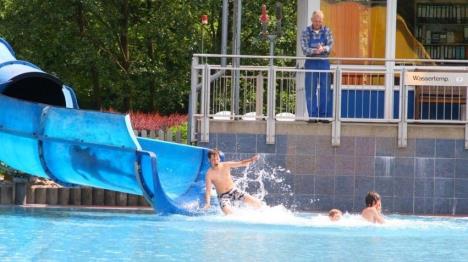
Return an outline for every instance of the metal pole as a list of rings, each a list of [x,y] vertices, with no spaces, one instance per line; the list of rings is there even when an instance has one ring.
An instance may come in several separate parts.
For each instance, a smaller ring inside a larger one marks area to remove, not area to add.
[[[398,127],[398,145],[401,149],[407,147],[407,94],[407,90],[405,82],[405,74],[407,69],[403,68],[401,72],[400,79],[400,96],[399,94],[400,100],[400,121]]]
[[[232,111],[233,115],[239,115],[239,105],[240,83],[240,73],[238,69],[240,65],[240,58],[236,56],[233,60],[233,84],[231,93]],[[242,0],[236,0],[233,7],[234,11],[233,22],[233,55],[240,55],[240,39],[241,24]]]
[[[276,37],[276,35],[269,35],[268,40],[269,38],[270,46],[269,54],[270,56],[270,60],[269,65],[272,66],[274,65],[274,52]]]
[[[227,52],[227,43],[228,23],[228,0],[223,0],[222,11],[222,29],[221,48],[221,54],[226,56]],[[224,67],[226,66],[226,57],[221,57],[221,66]]]
[[[340,144],[341,130],[341,117],[340,119],[341,113],[341,82],[342,72],[340,66],[337,66],[335,73],[334,90],[333,94],[334,102],[333,119],[332,124],[332,146],[339,146]]]
[[[465,122],[465,137],[464,148],[467,149],[468,149],[468,120],[467,122],[468,116],[468,96],[465,96],[465,118],[460,120],[466,121]],[[465,88],[465,93],[468,94],[468,88]]]
[[[210,89],[209,84],[210,86],[210,69],[209,67],[206,63],[203,70],[202,91],[201,95],[202,99],[201,103],[202,107],[202,118],[200,132],[200,138],[201,142],[205,142],[208,143],[209,141],[209,113],[210,94],[209,96]]]
[[[395,49],[396,43],[395,39],[396,35],[396,18],[397,0],[387,0],[386,33],[385,59],[395,59]],[[393,103],[394,71],[395,61],[386,61],[385,64],[387,70],[385,76],[385,100],[384,115],[385,119],[389,120],[393,118]]]
[[[193,116],[196,112],[197,99],[198,71],[196,68],[197,64],[198,66],[199,61],[198,57],[194,57],[192,58],[191,79],[191,91],[189,99],[189,108],[188,127],[187,131],[188,131],[187,137],[189,138],[189,142],[195,142],[196,140],[195,133],[196,121]]]
[[[276,72],[273,65],[271,65],[270,64],[268,73],[267,106],[267,122],[266,139],[266,143],[269,144],[275,144],[275,90],[276,76]]]

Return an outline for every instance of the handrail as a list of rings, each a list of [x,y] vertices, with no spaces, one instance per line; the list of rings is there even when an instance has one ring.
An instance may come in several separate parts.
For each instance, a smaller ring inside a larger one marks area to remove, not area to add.
[[[448,63],[465,64],[468,66],[468,60],[455,60],[433,59],[397,59],[375,58],[362,58],[340,57],[316,57],[294,56],[279,56],[257,55],[234,55],[210,54],[201,54],[197,53],[192,55],[195,57],[212,58],[241,58],[250,59],[254,58],[263,59],[291,60],[322,60],[345,61],[362,61],[385,62],[393,62],[397,63],[410,62],[415,62],[438,63]]]
[[[332,144],[338,147],[340,143],[340,124],[346,122],[361,122],[398,124],[399,132],[399,146],[406,147],[407,123],[437,123],[466,124],[466,145],[468,149],[468,111],[463,115],[465,109],[460,106],[468,104],[466,87],[458,85],[451,87],[464,94],[463,101],[454,103],[454,93],[442,93],[442,101],[452,101],[448,105],[458,104],[459,107],[448,109],[448,116],[437,116],[433,118],[423,114],[422,103],[418,100],[421,90],[430,90],[431,84],[409,84],[404,79],[405,72],[417,72],[423,74],[429,74],[438,72],[457,73],[456,78],[468,78],[468,61],[431,59],[395,59],[373,58],[350,58],[336,57],[322,58],[283,56],[202,54],[194,54],[194,58],[207,57],[243,58],[252,59],[243,65],[193,64],[192,68],[198,78],[202,77],[201,89],[192,90],[195,101],[191,101],[201,109],[190,112],[190,118],[194,124],[199,119],[198,137],[194,134],[196,124],[192,127],[191,140],[197,137],[205,142],[209,142],[209,119],[234,121],[242,119],[249,113],[256,112],[255,120],[266,120],[266,144],[275,143],[275,121],[284,121],[281,113],[288,113],[292,115],[287,117],[293,120],[331,121],[332,125]],[[332,117],[308,117],[306,113],[304,97],[304,75],[310,73],[331,74],[334,106],[343,103],[343,107],[336,106],[333,111],[336,115]],[[303,60],[308,59],[339,61],[331,64],[329,70],[304,69],[298,66],[270,64],[271,58]],[[236,75],[241,74],[243,99],[233,100],[229,95],[234,87],[233,81]],[[209,80],[210,70],[226,72],[225,76],[214,82]],[[446,113],[446,109],[437,107],[427,114]],[[368,92],[367,94],[361,93],[360,104],[356,104],[356,92]],[[243,112],[236,112],[235,106],[244,103]],[[393,68],[387,68],[383,62],[392,62],[396,64]],[[262,63],[255,63],[254,59],[263,59]],[[444,65],[436,66],[434,62],[440,62]],[[367,96],[367,102],[363,102],[363,95]],[[353,64],[352,61],[367,62]],[[284,92],[283,84],[288,85]],[[432,106],[438,106],[434,103],[428,103]],[[263,97],[268,101],[265,105]],[[216,112],[225,114],[218,116]],[[389,77],[393,81],[386,81]],[[338,98],[335,92],[340,93]],[[390,83],[395,84],[389,88]],[[263,81],[254,80],[259,78]]]

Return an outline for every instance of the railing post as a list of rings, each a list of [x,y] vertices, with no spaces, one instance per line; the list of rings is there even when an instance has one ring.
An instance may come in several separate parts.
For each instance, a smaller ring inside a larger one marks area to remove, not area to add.
[[[332,146],[339,146],[340,144],[341,128],[341,78],[342,72],[340,66],[337,66],[335,72],[334,86],[333,99],[333,103],[334,107],[333,111],[332,130]]]
[[[276,73],[275,69],[273,65],[271,65],[270,64],[268,73],[267,104],[267,118],[266,139],[266,143],[269,144],[275,144],[275,95],[276,77]]]
[[[468,149],[468,120],[467,122],[468,116],[468,95],[465,95],[465,119],[463,119],[465,122],[465,139],[464,148],[467,149]],[[468,94],[468,88],[465,87],[465,93]]]
[[[395,73],[394,67],[395,63],[387,61],[386,63],[385,61],[386,69],[385,76],[384,107],[384,118],[387,122],[388,121],[392,120],[393,116],[393,112],[394,110],[393,106],[394,86],[394,71]]]
[[[193,57],[192,59],[191,76],[191,91],[189,99],[189,108],[188,127],[187,131],[188,131],[187,137],[189,138],[189,142],[194,142],[196,141],[195,132],[196,121],[194,117],[195,112],[196,113],[197,99],[197,95],[198,73],[198,69],[196,69],[199,63],[199,58],[197,57]]]
[[[264,86],[264,81],[262,71],[257,75],[256,80],[256,117],[259,117],[263,115],[263,95],[264,89],[263,84]]]
[[[201,95],[202,99],[201,103],[202,113],[201,111],[202,117],[200,131],[200,138],[201,142],[209,143],[209,117],[210,91],[210,68],[207,63],[206,65],[205,63],[203,70],[202,83],[202,91]]]
[[[385,80],[385,90],[384,95],[385,99],[384,106],[384,117],[386,121],[392,120],[394,108],[393,109],[394,79],[394,75],[396,48],[396,40],[397,10],[397,0],[388,0],[387,3],[386,17],[385,46],[386,46],[385,51],[385,65],[386,69]]]
[[[407,88],[405,82],[405,80],[406,68],[403,68],[400,74],[400,86],[399,95],[400,107],[399,105],[400,120],[398,126],[398,147],[403,148],[407,147],[407,100],[408,102],[407,93]]]
[[[464,148],[467,149],[468,149],[468,123],[465,123],[465,141],[464,146],[465,144]]]

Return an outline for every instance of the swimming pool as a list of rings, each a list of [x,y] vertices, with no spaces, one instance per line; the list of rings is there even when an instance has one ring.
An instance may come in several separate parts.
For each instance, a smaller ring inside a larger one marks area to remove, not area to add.
[[[368,260],[381,261],[465,261],[468,256],[468,218],[462,218],[403,216],[393,215],[387,217],[388,223],[382,226],[372,225],[363,221],[356,215],[345,215],[344,219],[336,223],[329,222],[326,216],[318,214],[292,213],[280,206],[252,213],[245,211],[231,217],[213,215],[201,217],[171,216],[161,216],[149,213],[129,213],[102,211],[98,212],[68,209],[0,208],[0,256],[2,261],[364,261]]]

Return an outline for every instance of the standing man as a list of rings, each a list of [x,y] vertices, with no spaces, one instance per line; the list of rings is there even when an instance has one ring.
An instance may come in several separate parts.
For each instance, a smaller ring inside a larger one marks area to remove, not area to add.
[[[307,72],[305,78],[305,89],[307,106],[309,117],[331,117],[332,113],[333,95],[330,87],[331,79],[331,74],[327,72]],[[333,45],[333,38],[331,30],[323,24],[324,13],[320,10],[316,10],[312,14],[311,20],[312,24],[303,30],[301,36],[301,47],[305,56],[316,58],[324,58],[328,57]],[[305,69],[314,70],[330,70],[330,65],[328,59],[308,59],[305,63]],[[319,91],[317,95],[318,83],[319,85]]]

